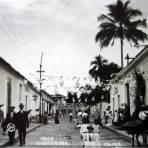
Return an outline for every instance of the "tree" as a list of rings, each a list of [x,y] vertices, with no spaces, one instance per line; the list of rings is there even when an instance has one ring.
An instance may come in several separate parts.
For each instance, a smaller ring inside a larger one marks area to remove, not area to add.
[[[91,66],[94,66],[89,70],[89,74],[97,81],[98,81],[98,79],[105,84],[109,82],[107,81],[113,79],[114,75],[115,76],[114,74],[118,73],[121,69],[117,64],[113,63],[114,62],[108,63],[109,62],[105,59],[103,59],[103,58],[99,53],[99,56],[95,57],[95,60],[91,62]]]
[[[76,92],[73,93],[73,92],[68,91],[67,95],[68,99],[67,98],[66,103],[78,103],[78,100]]]
[[[118,72],[122,70],[123,69],[116,64],[117,63],[112,62],[110,63],[109,63],[103,66],[101,70],[102,71],[102,75],[100,75],[100,80],[106,84],[107,82],[108,84],[108,81],[114,78],[117,73],[120,73]]]
[[[98,16],[98,21],[102,21],[102,23],[98,26],[100,27],[100,31],[96,34],[96,39],[95,37],[96,42],[99,42],[101,48],[106,47],[110,44],[113,45],[114,45],[114,41],[116,38],[120,39],[121,49],[121,67],[123,67],[123,40],[126,39],[130,44],[132,47],[132,42],[137,45],[138,45],[138,41],[143,41],[147,40],[147,34],[138,28],[141,27],[146,27],[146,19],[140,20],[141,19],[137,20],[135,18],[142,15],[142,13],[140,10],[129,7],[129,5],[130,1],[126,1],[124,4],[122,1],[123,0],[117,0],[117,3],[115,4],[108,5],[107,7],[109,11],[107,15],[103,14],[99,17]]]
[[[107,60],[106,59],[102,59],[104,58],[99,54],[99,56],[96,56],[94,60],[91,62],[91,66],[93,66],[92,69],[89,70],[89,74],[96,80],[94,81],[98,81],[99,76],[103,75],[102,74],[101,70],[104,65],[107,64]]]
[[[68,95],[67,93],[68,99],[65,101],[68,103],[72,103],[73,102],[73,98],[72,93],[68,91]]]
[[[91,62],[91,66],[94,66],[89,70],[89,74],[97,81],[100,80],[100,85],[97,85],[95,89],[92,90],[91,98],[93,98],[94,99],[88,102],[92,105],[95,105],[99,103],[100,105],[100,115],[101,117],[102,107],[102,102],[110,102],[110,97],[109,88],[107,88],[109,80],[114,79],[112,78],[116,75],[113,74],[117,74],[122,68],[121,68],[116,64],[112,62],[110,63],[100,55],[96,57],[95,56],[95,60]]]

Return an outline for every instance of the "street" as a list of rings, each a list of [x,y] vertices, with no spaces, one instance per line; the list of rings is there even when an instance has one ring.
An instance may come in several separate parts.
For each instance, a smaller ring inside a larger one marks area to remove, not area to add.
[[[45,146],[52,147],[84,147],[82,146],[86,147],[88,146],[84,146],[84,142],[83,141],[80,137],[79,129],[75,129],[74,124],[74,122],[69,122],[68,118],[66,116],[64,119],[60,119],[60,124],[55,124],[53,120],[50,120],[48,124],[46,125],[44,125],[28,134],[27,135],[26,141],[26,145],[22,147],[32,148],[30,147],[41,147]],[[112,131],[105,128],[103,128],[102,130],[101,128],[100,139],[100,145],[96,146],[103,147],[114,146],[118,147],[125,146],[131,146],[131,141],[120,135]],[[12,147],[15,147],[19,146],[19,142],[15,142],[17,143]],[[9,147],[11,146],[7,146],[5,147]]]

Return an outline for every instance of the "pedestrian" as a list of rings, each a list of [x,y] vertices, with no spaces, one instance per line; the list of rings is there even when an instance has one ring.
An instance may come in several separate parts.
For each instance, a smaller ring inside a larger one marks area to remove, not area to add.
[[[55,124],[59,124],[59,111],[60,110],[56,109],[55,116]]]
[[[116,109],[115,112],[113,122],[116,126],[118,122],[118,111]]]
[[[110,108],[112,107],[108,106],[104,113],[105,119],[105,124],[108,124],[108,122],[110,110]]]
[[[81,137],[84,141],[88,141],[89,139],[88,129],[89,125],[86,119],[84,118],[82,121],[82,125],[80,127],[80,133]]]
[[[72,110],[69,114],[69,120],[71,123],[73,116]]]
[[[16,108],[14,106],[10,106],[9,109],[8,114],[7,112],[5,123],[7,126],[8,134],[9,138],[9,142],[11,146],[14,142],[16,127],[16,114],[14,110]]]
[[[98,119],[94,119],[94,124],[91,126],[94,128],[93,132],[96,133],[100,133],[100,129],[99,120]]]
[[[94,141],[98,141],[100,137],[100,123],[99,119],[94,119],[94,124],[92,125],[93,129],[92,139],[94,139]]]
[[[77,119],[78,123],[77,121],[78,125],[80,125],[82,124],[82,111],[80,110],[78,110]]]
[[[1,127],[3,131],[3,136],[5,134],[5,130],[4,121],[4,113],[2,109],[1,108],[4,104],[0,104],[0,128]]]
[[[82,115],[82,119],[85,119],[88,123],[89,121],[88,113],[85,111],[83,111]]]
[[[112,115],[112,111],[110,111],[108,115],[108,123],[105,125],[111,127],[112,126],[112,122],[113,118]]]
[[[97,119],[99,124],[103,129],[103,125],[102,120],[99,114]],[[94,119],[94,121],[95,121],[95,120]]]
[[[24,106],[21,102],[19,105],[20,110],[16,115],[16,123],[18,130],[19,137],[20,145],[21,146],[27,142],[25,142],[26,134],[26,128],[30,127],[29,126],[28,114],[29,113],[23,110],[24,108]]]
[[[82,116],[82,111],[80,110],[78,110],[78,116]]]

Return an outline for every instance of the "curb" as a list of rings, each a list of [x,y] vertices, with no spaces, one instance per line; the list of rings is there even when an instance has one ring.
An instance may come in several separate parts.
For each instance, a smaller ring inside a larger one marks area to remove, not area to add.
[[[113,131],[121,135],[122,136],[126,137],[127,138],[132,141],[132,136],[128,135],[130,134],[123,133],[116,129],[111,127],[104,126],[105,128]]]
[[[38,128],[42,125],[40,124],[37,125],[27,130],[26,133],[27,134],[31,132],[37,128]],[[0,146],[0,147],[7,146],[9,145],[9,141],[6,142]],[[18,140],[19,138],[18,134],[15,138],[15,140]]]
[[[105,128],[113,131],[119,134],[132,142],[132,135],[131,134],[127,134],[122,132],[121,131],[111,127],[104,126]],[[141,134],[139,138],[140,143],[143,143],[143,138]],[[135,140],[134,141],[136,142],[135,136],[134,138]],[[136,147],[136,146],[135,145],[135,147]],[[145,147],[145,146],[144,145],[144,147]]]

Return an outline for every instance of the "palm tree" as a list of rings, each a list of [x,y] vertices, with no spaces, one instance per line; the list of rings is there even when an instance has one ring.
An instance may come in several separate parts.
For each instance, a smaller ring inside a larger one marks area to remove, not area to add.
[[[96,39],[95,37],[96,42],[99,42],[101,48],[106,47],[110,44],[113,45],[114,45],[114,41],[116,38],[120,39],[121,49],[121,65],[123,68],[123,40],[126,39],[130,44],[132,47],[132,42],[137,45],[138,45],[138,41],[145,41],[147,38],[147,34],[138,28],[141,27],[146,27],[146,19],[140,20],[141,19],[137,20],[135,18],[142,15],[142,13],[140,10],[129,7],[129,5],[130,1],[126,1],[124,4],[122,1],[123,0],[117,0],[117,3],[115,4],[108,5],[107,8],[109,9],[109,13],[107,15],[103,14],[99,17],[98,16],[98,21],[104,21],[98,26],[100,27],[100,31],[96,34]]]
[[[104,58],[99,54],[99,56],[96,56],[94,60],[91,62],[91,66],[93,66],[92,69],[89,70],[89,74],[96,80],[94,81],[98,81],[99,76],[102,74],[103,74],[101,70],[104,65],[107,64],[107,60],[106,59],[102,59]]]
[[[121,69],[118,65],[112,62],[110,63],[99,54],[99,56],[96,56],[94,60],[91,62],[91,66],[94,66],[89,70],[89,74],[96,80],[94,81],[98,81],[99,78],[100,82],[103,82],[104,84],[108,82],[106,81],[113,79],[113,74],[114,74],[118,73]]]

